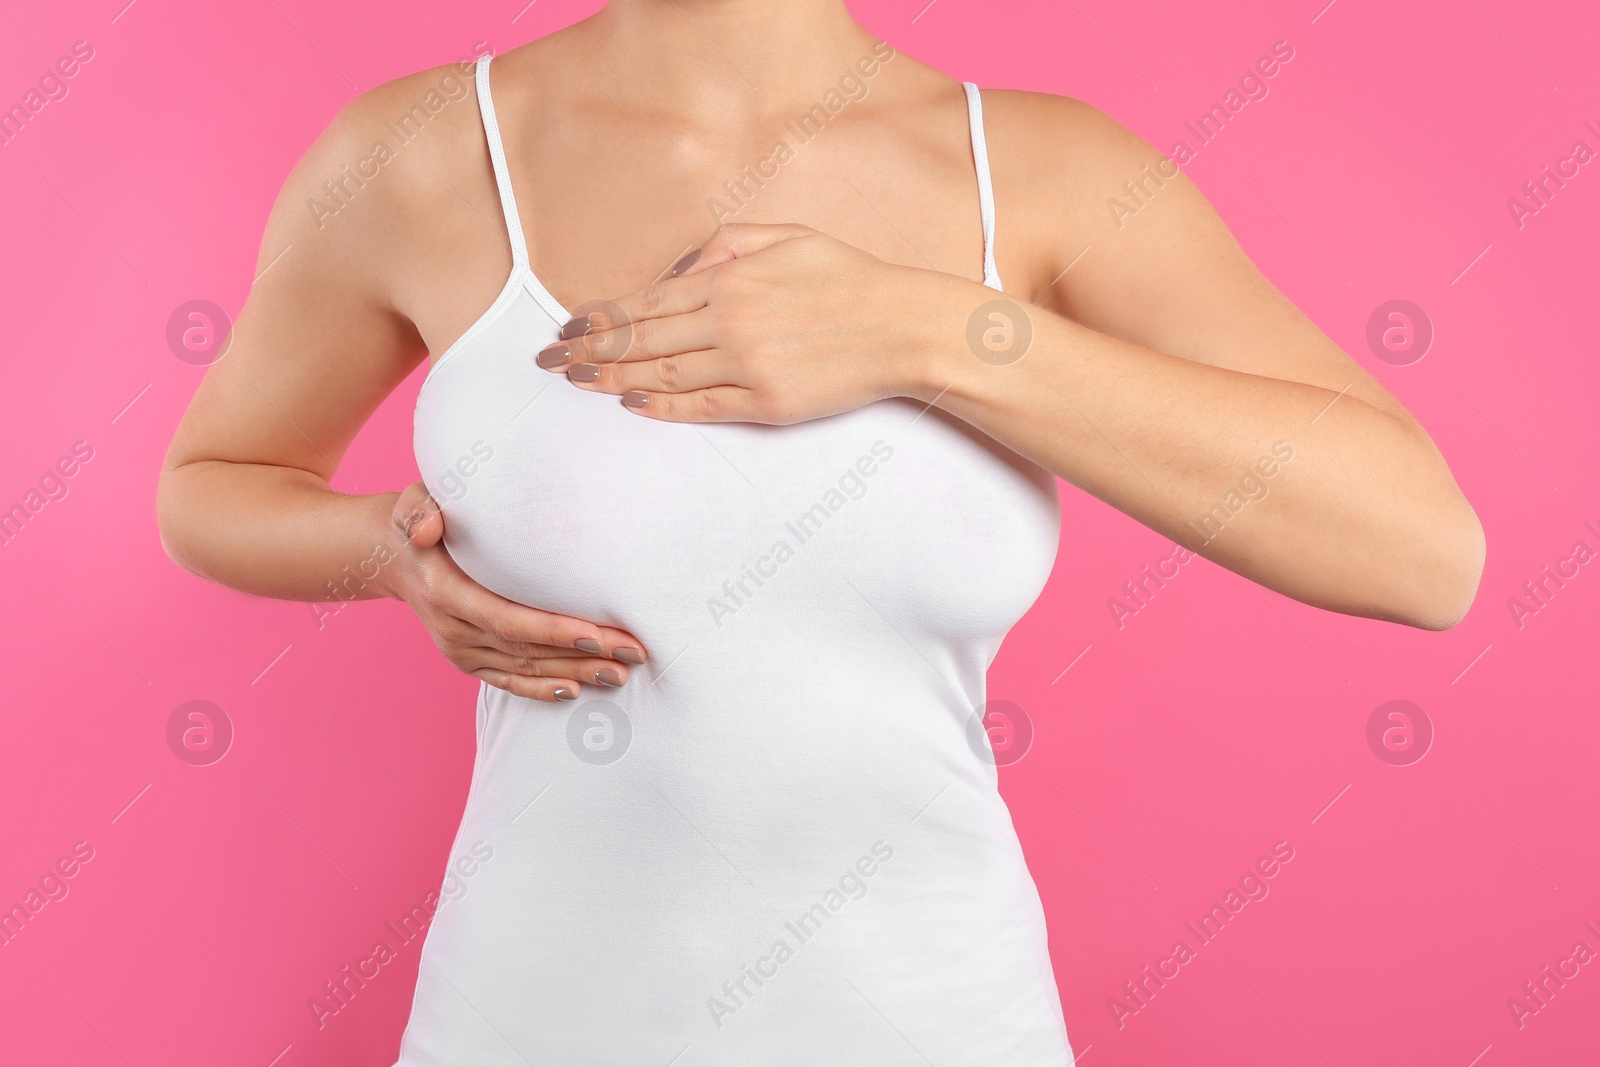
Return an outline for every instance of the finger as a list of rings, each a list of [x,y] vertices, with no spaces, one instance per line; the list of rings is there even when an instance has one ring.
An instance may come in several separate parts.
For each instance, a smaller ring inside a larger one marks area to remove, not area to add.
[[[624,631],[600,626],[600,640],[579,639],[577,648],[506,639],[467,620],[450,616],[440,620],[440,647],[452,656],[469,657],[463,670],[475,665],[485,665],[533,676],[558,674],[594,682],[596,669],[615,667],[618,663],[643,664],[647,657],[639,642]],[[624,670],[618,676],[625,680],[628,673]],[[574,657],[574,650],[584,654]],[[491,652],[493,661],[486,658]]]
[[[718,385],[690,392],[677,393],[636,390],[625,393],[622,398],[623,404],[637,414],[663,421],[703,423],[720,422],[751,422],[772,423],[771,419],[762,416],[756,405],[752,391],[740,386]]]
[[[626,631],[616,628],[601,626],[599,630],[600,649],[586,647],[587,650],[614,660],[635,665],[643,664],[649,656],[641,641]]]
[[[608,310],[625,321],[634,322],[683,314],[696,310],[707,303],[709,287],[703,277],[668,276],[610,303]],[[614,326],[619,323],[613,322],[604,325]]]
[[[578,650],[593,656],[605,657],[609,661],[621,662],[636,665],[644,663],[649,658],[640,641],[626,632],[600,626],[600,638],[593,642],[579,639]],[[557,657],[570,656],[574,648],[502,639],[485,631],[479,631],[483,637],[476,643],[495,648],[507,654],[522,657]]]
[[[486,642],[505,649],[520,644],[555,646],[563,650],[571,649],[618,658],[616,652],[624,650],[635,652],[641,663],[646,655],[641,643],[626,632],[512,602],[470,581],[458,588],[455,605],[447,609],[466,623],[485,633]]]
[[[633,391],[648,392],[683,393],[725,385],[738,385],[739,362],[718,348],[666,356],[641,362],[632,362],[593,367],[593,375],[581,373],[582,368],[575,368],[571,378],[578,387],[586,390],[621,395]]]
[[[443,539],[444,525],[442,513],[423,483],[419,481],[412,484],[402,491],[391,512],[391,519],[396,529],[413,547],[426,548],[437,544]]]
[[[529,699],[553,703],[577,699],[581,692],[581,685],[573,679],[541,678],[532,678],[483,666],[468,673],[496,688]]]
[[[575,653],[581,653],[580,658],[592,655],[585,650],[528,642],[505,641],[488,632],[463,624],[467,636],[455,642],[453,648],[489,648],[511,657],[540,659],[573,658]]]
[[[799,224],[730,223],[721,225],[700,249],[697,257],[693,251],[678,262],[673,269],[679,278],[689,278],[713,266],[735,259],[749,256],[782,241],[815,234],[815,230]]]
[[[622,686],[629,678],[628,666],[614,661],[589,657],[552,657],[509,655],[497,648],[479,646],[469,650],[470,662],[476,667],[483,667],[531,678],[579,679],[584,682],[614,688]]]
[[[619,662],[637,666],[646,662],[649,656],[638,639],[626,631],[606,626],[593,627],[599,636],[592,638],[579,638],[569,645],[559,645],[514,639],[487,629],[472,621],[447,614],[440,619],[442,648],[469,651],[476,648],[488,648],[510,657],[525,659],[573,658],[574,650],[584,653],[586,657],[605,657],[596,662],[606,666]]]
[[[698,303],[671,314],[635,320],[608,316],[604,324],[552,343],[538,354],[536,361],[541,368],[552,371],[568,370],[581,364],[601,365],[646,359],[709,347],[713,331],[711,316],[705,312],[706,304],[702,298]]]

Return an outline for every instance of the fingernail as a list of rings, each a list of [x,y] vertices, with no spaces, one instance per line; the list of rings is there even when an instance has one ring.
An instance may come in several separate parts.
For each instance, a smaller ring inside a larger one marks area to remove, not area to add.
[[[581,382],[594,382],[600,377],[599,367],[593,364],[579,363],[570,368],[567,373],[570,380]]]
[[[540,351],[536,358],[537,365],[545,369],[552,369],[566,363],[571,357],[571,349],[569,345],[559,343],[555,343]]]
[[[675,276],[680,275],[691,267],[701,258],[702,250],[697,248],[688,253],[675,263],[670,272]]]
[[[634,408],[643,408],[648,405],[650,398],[648,393],[636,390],[631,390],[624,394],[621,401],[627,406]]]
[[[571,700],[576,698],[576,694],[566,687],[554,689],[554,696],[559,700]]]
[[[642,650],[625,646],[614,649],[612,654],[614,658],[629,664],[641,664],[645,662],[645,655]]]
[[[609,669],[596,670],[595,677],[595,682],[612,687],[618,687],[622,686],[623,682],[621,675],[617,672]]]
[[[603,647],[600,641],[592,639],[580,639],[573,642],[574,647],[587,652],[594,653],[599,653],[603,651]]]
[[[594,326],[588,315],[582,315],[572,319],[563,326],[560,332],[560,336],[564,341],[584,336],[593,330]]]
[[[424,509],[419,508],[410,513],[404,521],[402,529],[405,536],[409,541],[414,526],[425,518],[427,513]]]

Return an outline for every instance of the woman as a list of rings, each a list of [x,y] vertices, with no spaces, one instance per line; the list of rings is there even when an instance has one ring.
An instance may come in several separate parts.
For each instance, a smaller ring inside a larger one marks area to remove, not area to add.
[[[1480,526],[1430,439],[1403,408],[1261,277],[1190,183],[1141,140],[1079,101],[960,85],[864,33],[838,0],[616,0],[591,19],[472,67],[471,89],[450,67],[396,80],[353,101],[300,161],[269,220],[253,292],[178,431],[160,487],[161,534],[172,558],[201,575],[261,595],[305,600],[389,596],[409,603],[452,663],[480,680],[477,763],[454,855],[475,855],[467,894],[440,907],[427,941],[399,1064],[1068,1064],[1071,1060],[1036,894],[997,786],[982,714],[985,668],[1054,565],[1059,476],[1221,565],[1314,606],[1433,629],[1453,626],[1472,601],[1485,552]],[[421,482],[396,495],[333,490],[339,457],[375,407],[431,354],[414,419]],[[1135,217],[1107,217],[1127,181],[1143,191]]]

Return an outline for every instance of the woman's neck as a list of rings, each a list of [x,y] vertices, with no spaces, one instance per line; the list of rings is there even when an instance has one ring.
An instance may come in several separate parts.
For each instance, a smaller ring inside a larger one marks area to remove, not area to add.
[[[746,123],[811,101],[820,88],[833,84],[870,51],[876,40],[856,23],[841,0],[614,0],[581,26],[593,59],[603,69],[606,94],[624,105],[631,99],[650,111],[669,98],[675,111],[720,116],[733,123]]]

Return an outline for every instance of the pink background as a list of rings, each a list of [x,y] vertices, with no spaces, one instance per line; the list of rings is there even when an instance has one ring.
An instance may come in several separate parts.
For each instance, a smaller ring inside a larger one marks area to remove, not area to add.
[[[1070,1035],[1091,1066],[1197,1064],[1573,1064],[1600,1042],[1600,963],[1589,963],[1519,1028],[1507,1001],[1600,929],[1595,698],[1600,565],[1587,565],[1519,628],[1507,601],[1581,539],[1600,550],[1593,355],[1600,164],[1588,165],[1519,229],[1505,201],[1600,124],[1594,5],[1471,0],[1406,5],[1223,0],[1197,5],[860,0],[858,17],[896,46],[965,80],[1078,95],[1165,149],[1279,39],[1296,55],[1188,169],[1266,273],[1419,416],[1445,452],[1488,529],[1489,561],[1475,610],[1456,630],[1434,635],[1310,610],[1197,560],[1118,629],[1106,601],[1170,546],[1099,502],[1065,491],[1063,548],[1051,586],[1002,651],[990,692],[1024,707],[1037,738],[1002,781],[1045,903]],[[282,179],[308,143],[356,92],[412,70],[468,56],[479,39],[500,52],[588,13],[595,0],[456,4],[105,0],[12,12],[0,42],[0,104],[10,106],[79,39],[95,56],[0,154],[8,381],[0,401],[0,509],[18,502],[77,440],[94,456],[0,553],[4,622],[0,907],[15,904],[79,840],[94,856],[0,954],[0,1061],[80,1065],[390,1065],[409,1006],[419,945],[412,943],[320,1030],[307,1001],[438,885],[469,780],[474,682],[450,669],[402,604],[359,603],[318,625],[307,605],[255,600],[183,573],[162,555],[152,513],[158,462],[202,371],[175,358],[164,337],[174,307],[201,297],[236,313],[251,280],[262,221]],[[1279,840],[1295,850],[1270,887],[1121,1026],[1108,1004],[1196,920]],[[393,490],[416,478],[408,438],[415,377],[376,417],[343,465],[359,491]],[[1406,367],[1378,361],[1364,340],[1369,314],[1396,297],[1422,305],[1437,331],[1427,356]],[[220,763],[191,767],[167,747],[167,719],[191,698],[221,705],[237,734]],[[1368,748],[1367,719],[1391,698],[1419,704],[1437,735],[1422,761],[1393,767]]]

